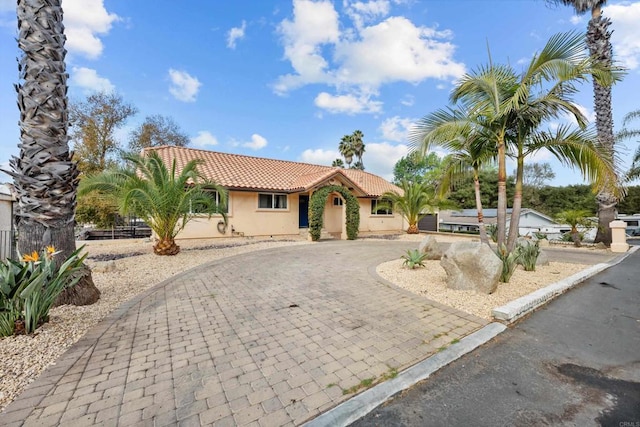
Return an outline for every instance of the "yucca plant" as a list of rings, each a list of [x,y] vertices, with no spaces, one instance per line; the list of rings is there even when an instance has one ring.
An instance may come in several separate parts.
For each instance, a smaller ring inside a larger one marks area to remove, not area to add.
[[[535,271],[537,260],[540,253],[539,243],[537,242],[528,242],[518,246],[518,250],[520,254],[519,258],[518,263],[522,265],[525,271]]]
[[[428,254],[426,253],[422,253],[416,249],[411,250],[407,250],[406,254],[400,258],[404,259],[403,266],[407,266],[411,269],[415,269],[417,267],[425,267],[424,261]]]
[[[503,264],[500,278],[500,282],[504,283],[508,283],[514,272],[517,266],[520,255],[520,248],[518,247],[512,251],[508,250],[505,244],[502,244],[496,251],[497,256],[499,257]]]

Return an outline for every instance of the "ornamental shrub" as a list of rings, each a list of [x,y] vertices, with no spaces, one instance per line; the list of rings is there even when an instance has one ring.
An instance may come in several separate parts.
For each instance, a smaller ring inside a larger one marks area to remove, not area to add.
[[[49,311],[58,296],[65,288],[73,286],[80,280],[82,264],[86,256],[79,256],[82,247],[71,254],[58,269],[53,258],[58,254],[53,247],[49,246],[40,253],[36,252],[22,256],[21,261],[6,260],[0,264],[0,336],[7,336],[18,333],[24,332],[28,334],[34,332],[38,326],[48,320]]]
[[[329,194],[335,192],[340,193],[346,201],[346,228],[348,241],[357,239],[360,217],[358,200],[347,188],[336,185],[329,185],[319,189],[313,193],[310,199],[309,206],[309,232],[313,241],[319,240],[323,223],[323,215],[326,201]]]

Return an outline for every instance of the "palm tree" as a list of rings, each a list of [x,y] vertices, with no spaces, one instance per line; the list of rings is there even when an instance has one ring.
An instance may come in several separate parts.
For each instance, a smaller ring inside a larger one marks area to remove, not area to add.
[[[379,208],[384,208],[389,204],[395,210],[399,211],[402,216],[406,219],[409,225],[407,231],[408,234],[419,234],[418,224],[420,219],[429,213],[433,213],[436,208],[441,207],[447,207],[448,205],[439,195],[437,191],[428,183],[423,182],[419,183],[410,181],[403,179],[398,186],[402,189],[402,194],[394,191],[385,192],[381,199],[387,203],[378,204]]]
[[[546,0],[554,3],[572,6],[577,14],[581,14],[591,11],[591,18],[588,23],[586,40],[587,46],[592,57],[606,67],[613,67],[613,53],[610,39],[611,33],[608,28],[611,24],[611,20],[602,16],[602,8],[608,0]],[[608,151],[612,162],[615,142],[613,128],[612,107],[611,86],[602,84],[594,78],[593,82],[594,94],[594,108],[596,115],[596,126],[599,143]],[[615,219],[618,199],[611,188],[617,185],[616,181],[600,189],[597,195],[598,207],[598,227],[595,242],[602,242],[609,247],[611,243],[611,232],[609,223]]]
[[[344,168],[344,162],[342,159],[338,158],[332,162],[332,167],[335,167]]]
[[[352,163],[355,152],[351,139],[350,135],[346,135],[342,137],[338,148],[340,153],[344,158],[348,168],[350,168],[351,163]]]
[[[483,164],[493,162],[496,156],[495,147],[490,139],[483,132],[483,127],[469,120],[470,114],[459,110],[438,110],[420,120],[413,130],[413,137],[423,142],[420,147],[424,154],[433,145],[438,145],[452,151],[445,163],[440,188],[442,197],[452,184],[471,173],[473,177],[476,206],[481,242],[489,244],[483,217],[483,210],[481,198],[479,173]]]
[[[571,95],[576,92],[575,83],[585,79],[591,73],[604,84],[610,84],[615,76],[607,70],[594,65],[583,52],[584,42],[581,36],[575,33],[566,33],[554,36],[549,40],[542,51],[534,57],[526,70],[519,76],[511,67],[491,64],[463,77],[452,93],[451,100],[463,105],[468,118],[456,118],[458,122],[480,129],[484,139],[494,145],[497,155],[498,177],[497,243],[501,247],[506,241],[506,157],[515,140],[516,152],[515,156],[523,161],[522,148],[524,143],[543,121],[568,112],[583,121],[578,109],[572,102]],[[511,222],[511,231],[508,243],[509,250],[513,249],[517,235],[521,197],[521,186],[519,196],[514,202],[514,218]],[[425,145],[436,142],[426,140],[429,136],[420,131],[420,124],[410,135],[414,143]],[[614,170],[609,161],[609,167],[600,167],[597,172]],[[607,173],[606,178],[612,178],[616,173]],[[581,160],[580,153],[573,153]]]
[[[593,226],[593,221],[589,217],[591,216],[591,212],[584,210],[568,210],[560,213],[556,216],[556,220],[561,223],[570,225],[571,229],[570,233],[575,246],[577,247],[581,247],[581,239],[578,227],[589,227]]]
[[[365,151],[365,145],[363,141],[364,135],[359,129],[353,132],[350,138],[354,153],[358,160],[357,160],[356,164],[358,170],[364,170],[364,166],[362,158]]]
[[[202,178],[196,168],[201,162],[193,160],[189,162],[178,173],[175,158],[169,170],[157,153],[152,152],[147,156],[127,155],[123,158],[132,163],[134,168],[111,170],[82,180],[79,192],[83,194],[96,191],[111,195],[116,201],[122,214],[132,213],[146,222],[158,237],[158,241],[154,246],[154,253],[158,255],[175,255],[181,250],[175,242],[175,237],[194,216],[195,207],[199,213],[221,214],[226,224],[226,193],[223,188]]]
[[[616,140],[622,140],[636,137],[640,137],[640,129],[630,129],[626,126],[633,120],[640,118],[640,109],[626,114],[623,120],[623,128],[616,136]],[[631,181],[640,178],[640,145],[635,151],[630,169],[626,175],[626,180]]]
[[[587,180],[593,184],[595,188],[602,188],[614,179],[616,173],[605,153],[607,152],[600,147],[595,134],[592,130],[572,129],[568,126],[560,126],[554,131],[543,131],[535,130],[530,133],[527,140],[517,143],[514,154],[517,164],[515,190],[509,233],[508,248],[512,251],[517,241],[521,208],[524,168],[524,159],[543,149],[547,150],[562,163],[570,167],[577,168]]]
[[[16,221],[18,232],[18,250],[23,253],[39,252],[45,247],[51,245],[61,252],[58,263],[75,252],[74,219],[78,173],[77,165],[72,160],[68,145],[68,120],[67,75],[65,69],[65,39],[60,0],[17,0],[18,33],[18,47],[24,52],[19,64],[21,82],[17,86],[20,115],[20,157],[13,157],[10,162],[12,169],[9,173],[13,178],[18,198]],[[82,279],[76,286],[66,289],[56,303],[70,303],[78,305],[92,304],[99,299],[100,293],[93,283],[90,270],[85,267]]]

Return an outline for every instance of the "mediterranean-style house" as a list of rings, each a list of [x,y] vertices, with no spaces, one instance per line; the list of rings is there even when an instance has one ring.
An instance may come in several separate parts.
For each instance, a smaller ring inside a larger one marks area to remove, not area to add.
[[[402,192],[399,188],[380,177],[364,171],[324,166],[298,162],[278,160],[174,146],[146,148],[143,152],[155,151],[169,168],[175,159],[178,172],[191,160],[200,159],[198,170],[204,177],[224,187],[228,193],[227,213],[229,222],[225,225],[220,215],[210,217],[204,215],[193,218],[178,235],[176,239],[209,238],[240,236],[269,236],[306,235],[310,220],[309,213],[310,198],[316,191],[328,186],[339,186],[340,190],[329,193],[326,199],[323,217],[323,232],[335,238],[346,239],[346,203],[341,191],[346,190],[358,200],[360,219],[358,230],[359,235],[399,232],[406,228],[406,223],[401,216],[390,209],[378,209],[381,196],[387,191]]]

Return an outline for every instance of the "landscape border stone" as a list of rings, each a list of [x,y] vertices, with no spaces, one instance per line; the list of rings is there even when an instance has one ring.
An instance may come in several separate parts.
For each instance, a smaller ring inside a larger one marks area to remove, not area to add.
[[[492,310],[492,316],[496,319],[507,323],[511,323],[528,314],[537,308],[546,303],[598,273],[617,264],[631,254],[640,249],[640,246],[634,246],[624,254],[610,262],[597,264],[564,279],[503,305]]]

